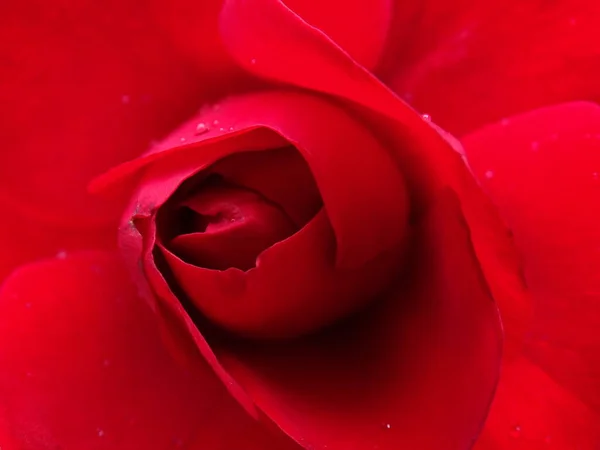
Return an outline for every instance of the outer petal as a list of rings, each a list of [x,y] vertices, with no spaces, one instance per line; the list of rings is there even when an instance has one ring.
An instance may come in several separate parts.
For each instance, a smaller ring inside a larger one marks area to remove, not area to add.
[[[154,449],[181,448],[202,450],[244,448],[260,450],[294,448],[280,435],[268,433],[249,418],[230,397],[204,361],[197,359],[185,370],[174,364],[163,346],[152,316],[128,280],[118,258],[105,253],[87,253],[70,256],[60,261],[49,261],[22,268],[9,278],[0,292],[0,435],[3,439],[1,448],[39,450],[60,448],[71,449]],[[8,432],[14,444],[11,448],[3,433]]]
[[[326,0],[292,0],[287,3],[295,9],[312,25],[322,30],[343,47],[357,61],[369,68],[375,67],[382,53],[388,33],[392,11],[392,0],[358,1]],[[207,0],[200,2],[192,0],[152,0],[153,9],[162,27],[180,49],[193,61],[203,68],[214,68],[213,77],[217,80],[225,78],[239,83],[242,72],[236,69],[234,61],[224,50],[223,44],[217,33],[217,17],[223,2],[222,0]]]
[[[256,0],[251,8],[245,1],[230,0],[226,3],[221,18],[221,30],[228,48],[240,63],[257,75],[283,83],[325,93],[337,99],[341,99],[348,108],[356,113],[385,144],[402,171],[408,183],[413,213],[417,216],[423,207],[434,202],[441,191],[449,187],[457,193],[466,219],[469,225],[473,242],[486,277],[495,296],[515,299],[515,306],[511,321],[522,329],[528,315],[528,302],[519,271],[519,263],[509,236],[486,197],[478,190],[461,157],[460,144],[419,115],[398,98],[373,76],[355,63],[327,37],[304,23],[301,18],[279,1]]]
[[[579,448],[592,449],[600,446],[600,437],[590,430],[600,431],[600,247],[600,178],[600,106],[588,103],[573,103],[539,110],[485,128],[464,138],[465,148],[471,167],[489,193],[512,230],[525,262],[525,275],[535,302],[534,317],[525,340],[524,355],[527,359],[520,380],[516,381],[518,370],[511,365],[505,369],[509,374],[499,394],[509,398],[499,398],[494,414],[503,418],[491,421],[489,433],[501,433],[497,428],[521,425],[523,438],[539,442],[549,435],[557,442],[581,443]],[[518,410],[508,409],[511,398],[527,386],[540,396],[545,389],[545,395],[554,400],[546,408],[548,417],[531,413],[540,410],[539,397],[526,396]],[[513,331],[512,327],[505,327],[508,337]],[[509,305],[499,302],[501,311]]]
[[[600,88],[597,81],[600,75],[600,34],[598,30],[600,19],[600,3],[587,0],[527,1],[513,0],[498,2],[476,0],[408,2],[397,0],[391,34],[383,63],[378,72],[384,81],[420,112],[430,114],[436,122],[452,133],[461,135],[487,123],[499,120],[510,115],[558,102],[588,99],[600,100]]]
[[[0,266],[10,268],[19,264],[24,257],[51,256],[60,248],[72,249],[82,245],[103,246],[105,242],[95,237],[103,226],[113,230],[123,205],[122,201],[107,201],[87,194],[86,186],[91,177],[144,151],[152,141],[160,138],[192,112],[206,96],[208,88],[201,80],[201,72],[193,70],[156,31],[154,20],[141,2],[94,2],[86,0],[44,2],[28,0],[2,2],[0,9],[0,65],[2,121],[0,125],[0,197],[2,229],[11,245],[3,247]],[[211,93],[216,96],[221,88],[211,84]]]
[[[274,422],[306,448],[343,450],[382,449],[468,449],[476,439],[492,397],[500,361],[500,331],[496,308],[478,267],[456,199],[447,192],[418,227],[420,231],[415,237],[415,253],[410,274],[400,274],[397,288],[376,306],[345,322],[311,337],[284,343],[264,344],[249,342],[214,340],[213,348],[225,367],[253,398],[256,403]]]

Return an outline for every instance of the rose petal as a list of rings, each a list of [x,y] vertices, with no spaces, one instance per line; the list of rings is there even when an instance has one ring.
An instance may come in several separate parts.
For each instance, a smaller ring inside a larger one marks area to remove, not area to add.
[[[529,303],[519,271],[519,261],[509,236],[487,199],[477,188],[464,163],[464,155],[460,152],[458,140],[450,139],[429,121],[425,120],[369,73],[355,63],[340,49],[319,31],[309,27],[279,1],[256,0],[251,8],[248,2],[232,0],[226,3],[221,18],[221,32],[228,49],[240,64],[257,75],[267,79],[328,94],[344,101],[344,105],[352,109],[377,137],[386,143],[386,148],[399,165],[408,183],[413,213],[434,201],[441,191],[449,186],[458,194],[462,210],[469,225],[474,246],[486,277],[495,297],[509,297],[515,306],[510,320],[522,329],[529,316]],[[510,342],[510,352],[517,345]]]
[[[81,226],[90,223],[106,223],[115,218],[122,204],[109,204],[87,195],[86,186],[92,177],[112,166],[137,155],[147,148],[152,140],[158,139],[200,105],[208,89],[197,88],[197,76],[156,32],[151,18],[142,5],[129,7],[118,2],[112,7],[91,2],[67,3],[63,5],[4,2],[0,15],[2,22],[2,59],[7,62],[2,66],[3,88],[0,92],[5,118],[1,127],[3,147],[0,175],[2,190],[53,222],[70,225],[76,222]]]
[[[492,397],[499,370],[501,332],[496,308],[481,274],[455,198],[448,192],[425,220],[418,242],[412,274],[399,277],[398,290],[385,301],[347,322],[311,337],[284,343],[229,342],[215,341],[213,347],[223,364],[270,418],[305,448],[321,448],[350,450],[370,448],[391,449],[405,448],[410,449],[468,448],[474,441],[482,424]]]
[[[288,214],[299,227],[307,223],[322,206],[322,201],[316,184],[308,166],[300,153],[292,147],[268,151],[240,153],[224,159],[216,163],[212,168],[214,172],[222,175],[231,183],[250,188],[260,193],[266,198],[278,205]]]
[[[313,95],[288,91],[271,91],[233,97],[221,103],[217,119],[221,131],[211,131],[186,142],[184,147],[167,148],[164,152],[153,153],[123,166],[106,175],[101,183],[110,183],[119,178],[131,177],[136,171],[161,159],[163,163],[152,166],[141,183],[140,192],[126,216],[131,217],[140,211],[136,204],[160,206],[186,178],[222,158],[243,151],[273,148],[272,138],[264,140],[264,129],[260,139],[247,133],[258,128],[268,128],[296,147],[308,164],[318,186],[326,211],[334,229],[337,242],[336,260],[339,266],[348,268],[357,267],[386,250],[397,246],[404,241],[408,207],[403,177],[380,142],[347,112]],[[174,132],[173,136],[193,135],[193,124],[207,121],[211,116],[201,115]],[[201,146],[210,146],[210,150],[199,151]],[[176,138],[170,137],[166,140],[175,144]]]
[[[335,236],[326,215],[323,210],[298,233],[266,250],[258,257],[256,267],[246,272],[230,269],[224,272],[209,270],[186,263],[169,251],[165,246],[161,246],[178,288],[184,290],[195,306],[214,322],[242,334],[265,338],[297,336],[320,328],[342,318],[374,300],[393,280],[402,264],[403,250],[394,248],[354,270],[335,268]],[[155,270],[151,276],[154,282],[159,276]]]
[[[525,344],[525,355],[551,377],[569,395],[596,411],[600,411],[600,339],[598,333],[600,325],[600,234],[597,224],[600,205],[600,107],[590,103],[572,103],[538,110],[485,128],[464,138],[465,150],[474,172],[489,193],[512,230],[524,259],[527,282],[534,299],[534,315]],[[501,311],[512,308],[510,304],[499,301]],[[514,331],[509,325],[506,330],[508,338]],[[596,425],[600,430],[600,421],[596,415]]]
[[[600,17],[600,3],[588,0],[560,1],[518,1],[490,2],[485,0],[448,2],[435,0],[422,2],[397,2],[391,35],[382,66],[378,72],[386,83],[422,113],[427,113],[444,128],[458,135],[474,130],[480,126],[530,109],[561,102],[583,99],[600,99],[600,88],[597,82],[600,71],[598,24]]]
[[[245,271],[254,267],[259,254],[274,244],[291,236],[297,229],[291,220],[282,210],[254,192],[222,183],[223,184],[203,189],[184,201],[185,205],[195,212],[196,220],[201,220],[204,229],[194,229],[174,237],[167,245],[187,261],[201,267],[222,270],[234,267]]]
[[[389,29],[393,6],[391,0],[379,0],[368,2],[359,1],[321,0],[288,0],[285,4],[309,24],[321,30],[353,57],[358,62],[368,69],[374,68],[379,60],[388,36]]]
[[[184,448],[194,449],[269,448],[295,448],[281,435],[267,432],[250,419],[228,395],[204,361],[198,359],[185,370],[174,364],[162,344],[153,318],[129,281],[118,258],[106,253],[82,253],[57,261],[42,262],[20,269],[4,285],[0,293],[0,414],[19,449],[56,448],[122,449],[141,448],[147,449]],[[189,348],[189,344],[181,342],[182,348]]]
[[[492,408],[482,435],[475,446],[475,450],[565,450],[569,449],[596,450],[600,442],[599,416],[597,412],[550,376],[542,369],[525,358],[521,358],[504,364],[501,377]]]
[[[124,198],[107,200],[87,193],[86,186],[92,177],[114,165],[138,155],[192,112],[206,96],[209,88],[198,84],[198,74],[156,32],[156,26],[143,4],[112,2],[102,4],[85,0],[43,2],[27,0],[23,2],[3,2],[0,6],[0,66],[2,118],[0,125],[0,180],[1,228],[2,252],[0,264],[0,277],[25,261],[82,248],[104,248],[114,230],[124,204]],[[220,87],[215,85],[209,89],[217,95]]]

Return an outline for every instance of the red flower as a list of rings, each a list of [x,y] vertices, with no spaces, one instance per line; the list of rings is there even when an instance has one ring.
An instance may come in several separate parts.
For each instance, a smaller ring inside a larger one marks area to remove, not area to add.
[[[91,3],[54,1],[50,4],[8,2],[0,6],[2,131],[0,243],[0,448],[7,449],[425,449],[597,449],[600,445],[600,231],[600,108],[591,101],[598,100],[600,7],[591,1],[543,2],[365,3],[257,0]]]

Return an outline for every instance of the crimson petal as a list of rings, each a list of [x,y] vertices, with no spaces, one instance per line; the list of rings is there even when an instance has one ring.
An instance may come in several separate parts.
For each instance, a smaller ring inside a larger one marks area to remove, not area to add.
[[[0,432],[3,448],[10,444],[3,434],[8,432],[16,448],[31,450],[62,448],[87,449],[164,449],[168,448],[221,449],[244,448],[262,450],[266,448],[288,449],[297,448],[280,434],[270,433],[249,418],[227,393],[212,371],[202,359],[195,359],[185,370],[175,364],[162,344],[155,320],[129,280],[118,257],[105,253],[81,253],[68,256],[63,260],[42,262],[21,268],[6,281],[0,292]]]
[[[555,442],[589,442],[584,448],[594,448],[590,430],[600,430],[600,336],[600,234],[598,226],[600,203],[600,106],[582,102],[555,106],[533,111],[487,127],[464,137],[465,150],[474,173],[488,192],[513,232],[524,259],[526,277],[534,302],[534,314],[525,336],[524,365],[538,366],[526,370],[520,383],[539,390],[538,378],[551,377],[544,384],[548,390],[547,395],[562,398],[571,413],[563,422],[533,415],[532,410],[538,410],[537,399],[521,405],[521,412],[510,409],[510,401],[499,397],[495,413],[502,420],[494,421],[490,433],[496,435],[518,422],[522,428],[525,441],[542,443],[546,435],[554,436]],[[513,304],[499,298],[499,306],[503,316],[510,316]],[[561,416],[567,407],[562,400],[556,402],[550,415]],[[514,395],[513,378],[499,394]],[[505,326],[508,339],[516,332],[508,321]]]

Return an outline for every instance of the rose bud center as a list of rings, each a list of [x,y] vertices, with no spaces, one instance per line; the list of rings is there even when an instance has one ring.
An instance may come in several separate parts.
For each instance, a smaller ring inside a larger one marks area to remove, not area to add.
[[[198,266],[212,269],[225,270],[231,267],[246,270],[254,267],[259,254],[276,243],[288,237],[298,229],[289,217],[280,207],[266,199],[258,193],[243,187],[237,187],[221,180],[216,183],[206,184],[190,197],[184,200],[181,205],[182,227],[185,232],[173,238],[170,243],[170,248],[188,261]]]

